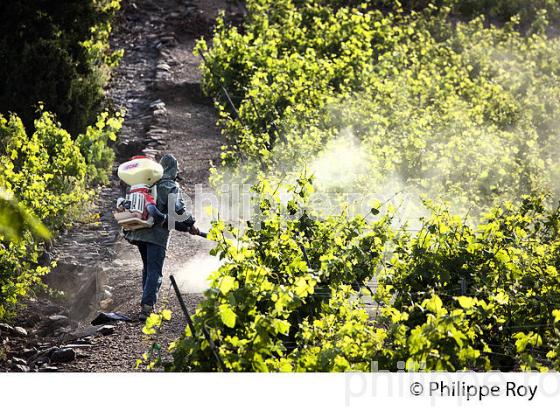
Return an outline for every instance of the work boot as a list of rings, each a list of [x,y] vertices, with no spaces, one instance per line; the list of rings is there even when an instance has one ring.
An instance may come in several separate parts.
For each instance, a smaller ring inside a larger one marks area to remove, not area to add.
[[[139,314],[139,321],[144,322],[145,322],[150,315],[154,310],[153,306],[147,305],[142,305],[141,308],[141,310]]]

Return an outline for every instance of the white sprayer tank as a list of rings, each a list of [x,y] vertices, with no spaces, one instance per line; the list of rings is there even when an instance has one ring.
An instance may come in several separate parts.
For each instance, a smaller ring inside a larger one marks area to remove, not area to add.
[[[141,156],[131,158],[131,160],[121,164],[118,169],[118,177],[129,186],[142,185],[151,186],[161,179],[163,175],[163,167],[157,162],[149,158]]]

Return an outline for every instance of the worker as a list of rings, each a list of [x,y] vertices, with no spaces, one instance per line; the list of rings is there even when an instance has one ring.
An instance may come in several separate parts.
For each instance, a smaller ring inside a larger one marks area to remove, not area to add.
[[[181,189],[176,180],[178,173],[178,164],[176,158],[170,154],[166,154],[159,160],[163,168],[163,177],[156,183],[157,189],[156,204],[157,210],[150,208],[150,214],[156,215],[154,226],[147,228],[125,231],[125,238],[131,243],[137,246],[143,262],[142,279],[142,290],[141,307],[139,315],[139,321],[145,321],[154,310],[159,290],[163,280],[163,268],[171,230],[175,229],[188,232],[198,236],[200,232],[196,226],[194,218],[186,211]],[[177,215],[181,216],[179,222],[168,223],[168,215],[171,209]],[[169,203],[172,199],[176,203],[174,207]]]

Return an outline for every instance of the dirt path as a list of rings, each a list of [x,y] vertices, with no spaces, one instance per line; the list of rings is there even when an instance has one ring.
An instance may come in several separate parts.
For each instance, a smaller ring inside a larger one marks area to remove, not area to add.
[[[141,56],[145,48],[154,47],[157,51],[153,79],[141,99],[151,101],[152,115],[146,135],[156,141],[143,151],[159,157],[162,153],[171,152],[178,158],[184,186],[190,194],[195,184],[207,185],[209,163],[219,158],[221,141],[218,130],[215,126],[217,117],[211,101],[203,97],[200,90],[199,59],[191,53],[201,29],[206,29],[211,22],[197,4],[178,0],[153,2],[138,1],[135,8],[128,3],[124,12],[144,23],[151,22],[140,27],[140,38],[148,40],[137,50]],[[162,334],[150,337],[141,334],[142,323],[136,322],[119,324],[112,336],[98,338],[88,354],[68,365],[65,370],[108,371],[126,371],[132,369],[136,361],[155,342],[165,345],[184,331],[185,323],[179,305],[170,287],[168,276],[181,268],[194,255],[207,254],[213,244],[201,238],[175,232],[172,236],[166,259],[164,283],[160,292],[159,307],[169,307],[173,312],[171,323],[167,323]],[[113,303],[110,309],[135,318],[138,312],[141,289],[141,261],[136,248],[124,242],[106,274],[106,287],[110,290]],[[192,313],[201,296],[197,294],[189,294],[187,303]],[[137,131],[136,117],[127,118],[130,129]],[[125,59],[121,67],[125,73],[130,66]],[[147,49],[146,55],[153,58],[153,54]],[[131,147],[136,149],[136,142]]]
[[[101,189],[92,211],[100,214],[99,223],[85,223],[75,227],[58,239],[49,255],[59,260],[58,266],[46,280],[51,287],[64,290],[67,296],[64,303],[44,298],[31,299],[14,324],[27,328],[28,336],[9,340],[5,349],[8,353],[4,360],[0,357],[0,369],[14,369],[15,356],[28,361],[30,370],[57,371],[131,371],[139,357],[155,342],[164,345],[184,332],[185,323],[178,303],[170,286],[169,275],[180,271],[189,260],[207,254],[213,243],[201,238],[174,232],[168,250],[158,308],[167,307],[173,311],[172,319],[161,334],[149,337],[142,334],[142,323],[136,321],[141,293],[141,260],[137,249],[124,241],[111,214],[112,206],[121,189],[114,171],[110,186]],[[225,0],[204,1],[166,0],[123,0],[123,8],[117,20],[112,38],[114,47],[125,49],[125,55],[112,80],[109,93],[116,107],[126,107],[127,113],[116,149],[120,160],[142,153],[153,155],[158,159],[164,153],[172,153],[178,158],[181,171],[181,183],[189,195],[193,194],[195,184],[207,188],[210,163],[219,160],[221,141],[219,131],[215,125],[217,116],[211,100],[203,96],[200,87],[199,59],[192,52],[197,38],[210,32],[217,11],[228,7]],[[72,345],[77,357],[67,364],[31,365],[33,358],[52,347],[67,345],[67,334],[89,327],[89,321],[99,310],[120,312],[136,320],[130,323],[119,322],[109,336],[96,335],[80,339],[83,346]],[[202,295],[187,294],[187,304],[192,313]]]

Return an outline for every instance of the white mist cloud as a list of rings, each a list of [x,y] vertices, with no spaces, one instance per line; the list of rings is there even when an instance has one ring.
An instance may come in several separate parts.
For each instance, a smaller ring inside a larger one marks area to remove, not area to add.
[[[183,293],[201,293],[209,288],[209,276],[214,272],[219,269],[223,262],[216,257],[209,255],[198,255],[191,259],[184,265],[178,269],[176,273],[174,274],[179,287]]]
[[[367,151],[355,135],[348,129],[343,129],[339,137],[327,143],[325,149],[319,153],[309,166],[310,171],[314,174],[315,178],[316,188],[323,191],[340,190],[347,192],[354,188],[359,179],[367,176],[369,172],[368,157]]]

